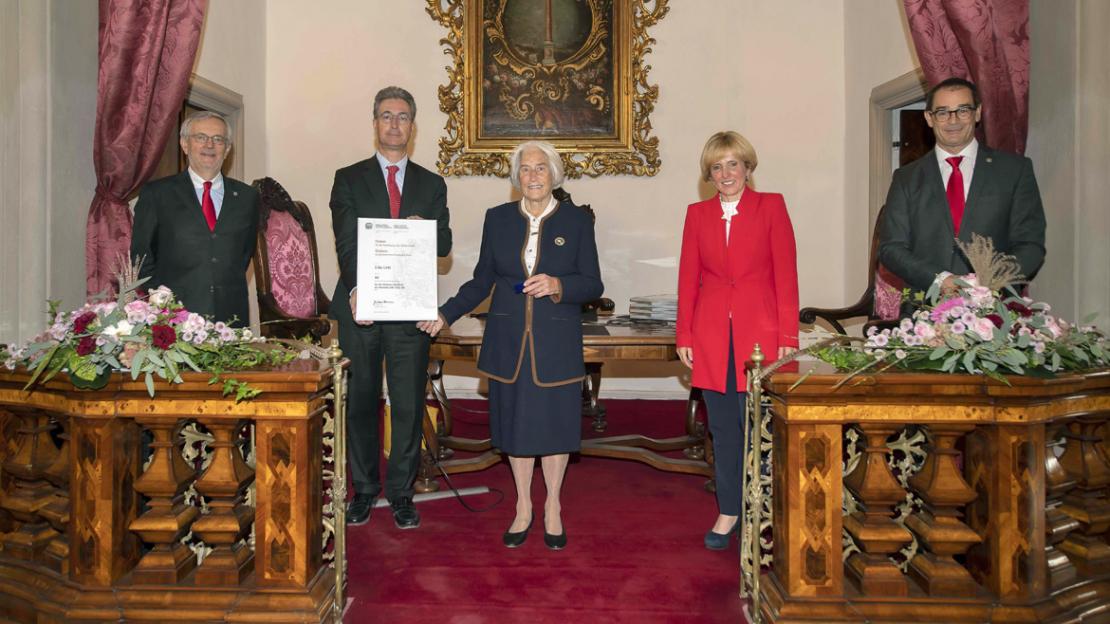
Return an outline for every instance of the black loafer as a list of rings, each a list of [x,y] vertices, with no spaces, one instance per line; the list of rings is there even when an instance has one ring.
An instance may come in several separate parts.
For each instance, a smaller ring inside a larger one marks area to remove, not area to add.
[[[512,532],[506,531],[503,535],[503,544],[509,548],[515,548],[521,546],[526,540],[532,524],[534,517],[523,531],[517,532]]]
[[[411,497],[401,497],[391,502],[395,526],[399,529],[413,529],[419,527],[420,523],[420,517],[414,505]]]
[[[567,543],[567,536],[565,531],[559,535],[555,535],[545,532],[544,535],[544,543],[549,549],[556,550],[560,550],[566,547]]]
[[[356,493],[352,499],[348,502],[346,512],[346,524],[349,526],[356,526],[366,524],[370,518],[373,500],[376,496],[369,494]]]

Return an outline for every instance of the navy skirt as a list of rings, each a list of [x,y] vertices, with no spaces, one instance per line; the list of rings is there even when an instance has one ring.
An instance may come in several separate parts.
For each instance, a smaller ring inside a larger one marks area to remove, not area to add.
[[[578,452],[581,446],[582,408],[582,384],[578,382],[552,387],[540,387],[534,383],[530,347],[526,340],[524,357],[519,375],[514,383],[504,383],[490,378],[489,383],[489,401],[491,442],[492,446],[511,456],[536,456]]]

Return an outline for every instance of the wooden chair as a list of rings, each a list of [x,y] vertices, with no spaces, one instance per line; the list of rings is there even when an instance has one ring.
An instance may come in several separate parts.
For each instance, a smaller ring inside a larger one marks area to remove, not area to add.
[[[899,316],[897,306],[894,302],[894,297],[900,297],[902,285],[899,279],[880,265],[878,254],[881,226],[885,209],[885,205],[878,214],[871,243],[868,265],[868,282],[865,290],[856,303],[848,307],[832,309],[812,307],[801,308],[799,315],[801,324],[813,324],[819,319],[824,320],[842,335],[846,333],[841,321],[858,318],[865,318],[864,333],[872,326],[886,327],[892,326]]]
[[[303,202],[293,200],[281,185],[270,177],[253,181],[261,196],[260,220],[254,262],[261,332],[263,336],[297,339],[307,336],[319,344],[331,331],[331,324],[326,315],[331,302],[320,286],[318,251],[311,213]]]

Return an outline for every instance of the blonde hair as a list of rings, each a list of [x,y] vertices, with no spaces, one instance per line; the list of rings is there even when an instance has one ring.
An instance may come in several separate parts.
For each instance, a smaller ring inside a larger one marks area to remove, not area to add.
[[[711,181],[710,169],[713,164],[721,160],[730,154],[734,154],[744,165],[748,175],[744,184],[749,188],[754,188],[754,180],[752,176],[758,165],[758,159],[754,147],[745,137],[734,131],[721,131],[712,135],[705,144],[701,157],[701,170],[704,181]]]

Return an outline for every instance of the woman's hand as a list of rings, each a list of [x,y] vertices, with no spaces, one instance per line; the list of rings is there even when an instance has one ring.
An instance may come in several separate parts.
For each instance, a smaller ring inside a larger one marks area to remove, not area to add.
[[[433,337],[435,337],[447,324],[445,319],[442,314],[439,314],[437,319],[429,321],[428,320],[416,322],[417,328]]]
[[[798,350],[796,347],[788,346],[780,346],[778,349],[778,359],[783,359],[791,355]]]
[[[562,288],[560,280],[545,274],[537,274],[527,279],[524,283],[523,293],[530,296],[537,298],[548,296],[558,297],[562,292]]]
[[[683,364],[692,370],[693,364],[693,351],[692,347],[676,347],[676,353]]]

